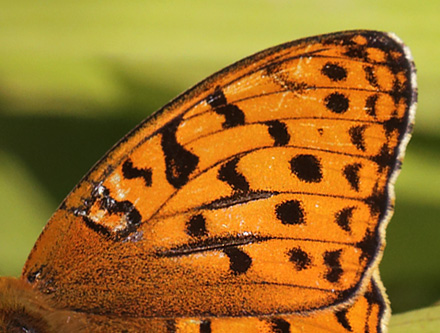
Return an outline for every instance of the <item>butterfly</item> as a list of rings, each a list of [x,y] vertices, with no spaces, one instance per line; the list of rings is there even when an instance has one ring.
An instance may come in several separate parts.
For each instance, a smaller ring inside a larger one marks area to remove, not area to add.
[[[136,127],[106,154],[74,188],[48,222],[30,254],[20,278],[0,278],[0,329],[13,332],[94,332],[287,332],[310,331],[357,332],[385,332],[390,311],[387,298],[380,280],[378,267],[385,243],[385,228],[392,215],[394,196],[393,187],[413,125],[417,94],[414,65],[408,48],[393,34],[359,30],[310,37],[267,49],[223,69],[182,94]]]

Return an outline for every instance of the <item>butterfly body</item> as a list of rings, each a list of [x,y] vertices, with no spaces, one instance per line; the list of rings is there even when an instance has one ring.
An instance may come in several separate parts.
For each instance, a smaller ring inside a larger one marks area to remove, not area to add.
[[[413,65],[407,49],[389,34],[367,31],[353,31],[320,36],[284,44],[249,57],[212,76],[182,95],[130,132],[92,169],[69,195],[49,221],[26,262],[21,279],[25,290],[42,294],[52,308],[73,313],[74,325],[83,325],[89,330],[105,327],[117,331],[121,328],[160,332],[225,332],[236,326],[238,331],[283,332],[306,331],[321,325],[321,330],[350,331],[382,331],[389,310],[377,270],[384,245],[384,231],[390,217],[393,198],[393,184],[412,125],[416,93]]]

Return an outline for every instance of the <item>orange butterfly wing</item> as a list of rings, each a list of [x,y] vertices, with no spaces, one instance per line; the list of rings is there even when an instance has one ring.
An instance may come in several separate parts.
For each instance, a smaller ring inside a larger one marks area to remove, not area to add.
[[[354,303],[345,308],[336,311],[330,310],[318,311],[312,314],[306,316],[302,315],[287,315],[263,317],[228,318],[202,319],[193,318],[177,320],[174,324],[175,331],[182,333],[185,332],[213,332],[217,333],[240,332],[357,332],[382,332],[389,317],[389,312],[388,302],[381,293],[382,287],[378,274],[376,275],[368,285],[366,292],[357,299]],[[166,323],[162,321],[162,328],[163,332],[167,332]]]
[[[243,60],[212,76],[179,97],[141,124],[123,139],[93,168],[64,201],[47,225],[32,251],[21,278],[52,299],[57,306],[92,316],[110,318],[168,318],[148,323],[176,327],[180,321],[169,318],[213,318],[212,325],[222,317],[255,317],[260,324],[262,316],[334,314],[335,309],[347,309],[350,303],[359,304],[378,282],[370,282],[383,250],[385,228],[391,214],[394,181],[411,130],[416,96],[414,68],[407,49],[391,35],[369,31],[352,31],[303,39],[266,50]]]
[[[33,291],[30,286],[23,287],[18,280],[10,278],[0,278],[0,292],[5,291],[0,299],[0,328],[6,330],[11,327],[25,329],[31,328],[39,332],[122,332],[157,332],[200,333],[259,332],[263,333],[282,332],[373,332],[385,332],[390,312],[378,274],[375,274],[364,293],[355,299],[354,303],[340,309],[327,309],[303,315],[296,314],[268,316],[216,317],[148,318],[113,315],[99,315],[59,309],[53,303],[49,296]],[[13,300],[15,307],[2,304],[4,299]],[[1,327],[5,322],[9,327]],[[4,308],[11,312],[3,313]]]

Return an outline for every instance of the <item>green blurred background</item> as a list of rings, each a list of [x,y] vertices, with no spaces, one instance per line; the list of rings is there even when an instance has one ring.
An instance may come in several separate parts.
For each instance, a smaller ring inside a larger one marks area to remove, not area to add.
[[[397,186],[396,213],[388,229],[387,246],[381,268],[381,273],[392,303],[394,313],[426,306],[440,299],[440,114],[438,98],[440,89],[440,1],[377,1],[320,1],[255,0],[167,1],[44,1],[0,0],[0,275],[19,275],[26,258],[43,226],[61,201],[93,164],[122,136],[149,114],[198,81],[236,60],[270,46],[303,37],[336,31],[361,28],[396,32],[410,47],[418,69],[419,103],[415,130]]]

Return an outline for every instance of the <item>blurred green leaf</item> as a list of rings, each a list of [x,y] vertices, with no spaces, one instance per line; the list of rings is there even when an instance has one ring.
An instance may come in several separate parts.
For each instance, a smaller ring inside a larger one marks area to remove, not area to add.
[[[389,328],[389,333],[435,333],[440,332],[440,307],[438,304],[437,306],[426,308],[419,310],[413,311],[392,316],[390,321]]]

